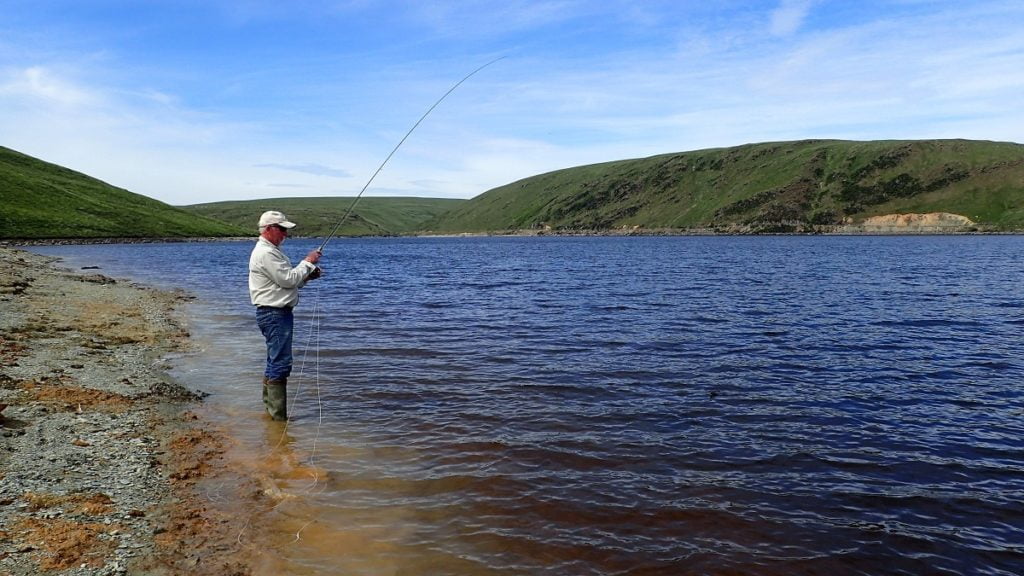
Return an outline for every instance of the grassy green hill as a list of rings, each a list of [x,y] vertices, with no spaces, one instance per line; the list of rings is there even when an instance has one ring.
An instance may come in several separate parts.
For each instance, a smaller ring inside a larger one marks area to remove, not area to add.
[[[4,148],[0,148],[0,238],[9,239],[165,238],[178,237],[227,236],[245,234],[249,231],[208,219],[108,184],[80,173]]]
[[[265,210],[278,210],[284,212],[297,226],[294,232],[296,236],[327,236],[352,204],[353,198],[339,197],[311,198],[282,198],[245,201],[230,201],[200,204],[182,207],[190,212],[223,221],[246,229],[249,234],[255,234],[259,217]],[[405,197],[362,197],[336,234],[343,236],[370,235],[400,235],[418,231],[424,222],[467,201],[467,200]]]
[[[489,191],[428,222],[424,227],[435,233],[482,232],[549,229],[554,231],[644,229],[694,230],[701,229],[741,232],[776,232],[811,231],[860,221],[870,216],[894,213],[948,212],[967,216],[985,230],[1024,230],[1024,144],[955,140],[853,142],[820,140],[755,144],[672,154],[571,168],[531,177]]]
[[[438,233],[535,231],[596,232],[641,230],[749,232],[794,232],[825,231],[884,214],[946,212],[967,216],[983,231],[1024,231],[1024,144],[952,140],[854,142],[821,140],[769,143],[670,154],[577,167],[534,176],[489,191],[471,200],[415,198],[363,198],[338,232],[342,235],[397,235],[421,232]],[[282,210],[298,225],[297,236],[326,236],[352,203],[352,198],[286,198],[224,202],[175,207],[112,186],[88,176],[0,147],[0,239],[94,238],[155,238],[254,235],[258,216],[267,209]]]

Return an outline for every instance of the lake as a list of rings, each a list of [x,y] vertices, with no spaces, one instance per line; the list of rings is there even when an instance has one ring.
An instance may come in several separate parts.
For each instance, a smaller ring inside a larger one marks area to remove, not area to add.
[[[239,542],[253,516],[272,528],[266,550],[277,573],[481,575],[894,574],[1024,574],[1024,238],[1020,236],[780,237],[585,237],[334,239],[324,251],[324,277],[305,288],[296,314],[296,367],[289,385],[292,420],[285,431],[261,415],[260,386],[264,348],[247,295],[246,271],[251,242],[31,247],[34,252],[63,256],[71,266],[100,266],[103,274],[192,291],[190,329],[200,351],[174,361],[178,379],[208,393],[208,416],[230,427],[242,452],[290,497],[271,509],[239,512]],[[318,242],[290,238],[283,247],[295,262]]]

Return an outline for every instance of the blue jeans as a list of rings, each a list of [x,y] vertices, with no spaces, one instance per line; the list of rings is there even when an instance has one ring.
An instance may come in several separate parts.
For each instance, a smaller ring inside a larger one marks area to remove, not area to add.
[[[293,360],[292,351],[293,327],[294,322],[292,309],[288,308],[277,308],[261,306],[257,308],[256,313],[257,323],[266,340],[267,350],[266,368],[264,374],[269,379],[284,379],[290,375]]]

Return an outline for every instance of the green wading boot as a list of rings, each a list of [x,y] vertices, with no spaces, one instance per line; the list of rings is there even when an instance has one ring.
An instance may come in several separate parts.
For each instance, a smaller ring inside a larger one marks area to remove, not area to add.
[[[268,401],[268,385],[269,379],[264,375],[262,382],[262,400],[266,408],[269,406]]]
[[[267,411],[273,420],[280,421],[287,421],[287,396],[286,394],[287,378],[281,378],[279,379],[268,379],[264,389],[266,392],[266,403]]]

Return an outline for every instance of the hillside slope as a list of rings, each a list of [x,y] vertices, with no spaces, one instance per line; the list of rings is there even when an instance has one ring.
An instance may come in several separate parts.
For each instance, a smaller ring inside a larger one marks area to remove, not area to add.
[[[246,201],[229,201],[192,205],[182,207],[193,213],[220,220],[246,229],[250,234],[254,234],[259,216],[266,210],[280,210],[298,225],[294,230],[295,236],[327,236],[353,203],[353,198],[340,197],[277,198]],[[367,235],[382,236],[407,234],[419,230],[425,222],[467,201],[460,199],[448,199],[405,197],[362,197],[338,231],[338,235],[345,236]]]
[[[28,239],[149,238],[231,236],[246,234],[246,230],[190,213],[150,198],[133,193],[72,170],[40,160],[0,146],[0,202],[4,208],[0,212],[0,239]]]
[[[688,230],[715,230],[727,232],[806,232],[859,223],[869,217],[887,214],[946,212],[965,216],[985,230],[1024,230],[1024,144],[964,140],[874,141],[863,142],[818,140],[766,143],[671,154],[571,168],[531,177],[488,191],[426,224],[428,230],[438,233],[550,230],[557,232],[645,229]]]

